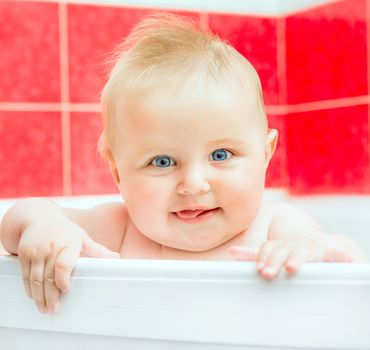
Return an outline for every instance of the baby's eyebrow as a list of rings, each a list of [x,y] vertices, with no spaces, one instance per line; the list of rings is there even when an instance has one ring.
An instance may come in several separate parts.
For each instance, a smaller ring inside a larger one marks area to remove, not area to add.
[[[163,147],[161,150],[158,145],[146,145],[145,149],[139,150],[141,151],[136,154],[136,157],[140,158],[146,158],[150,157],[154,155],[158,155],[175,154],[177,150],[177,149],[170,147],[172,148],[166,148],[166,151],[163,151]],[[212,140],[207,140],[207,142],[208,146],[213,147],[220,145],[228,145],[236,147],[244,147],[249,146],[247,142],[240,138],[234,138],[236,137],[232,138],[224,138]]]
[[[158,146],[155,146],[151,145],[149,146],[143,150],[139,151],[136,155],[136,157],[141,158],[146,158],[151,157],[157,155],[162,155],[171,154],[176,152],[176,149],[170,148],[165,151],[158,149]]]
[[[235,138],[220,138],[222,139],[212,140],[208,142],[210,145],[219,144],[232,144],[238,146],[245,146],[248,144],[243,139]]]

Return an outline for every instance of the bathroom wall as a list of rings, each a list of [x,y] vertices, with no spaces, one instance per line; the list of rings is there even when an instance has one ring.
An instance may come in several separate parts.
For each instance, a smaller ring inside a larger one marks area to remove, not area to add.
[[[96,151],[96,145],[101,126],[99,111],[99,93],[104,83],[107,71],[104,63],[115,46],[143,16],[153,11],[168,10],[193,17],[230,42],[250,60],[260,74],[270,126],[278,129],[280,133],[278,149],[268,171],[267,183],[269,187],[287,188],[293,194],[341,193],[370,194],[369,117],[369,71],[368,67],[370,0],[327,1],[323,0],[241,1],[169,1],[159,0],[123,1],[81,1],[0,1],[0,197],[6,197],[114,193],[116,189],[106,166]]]

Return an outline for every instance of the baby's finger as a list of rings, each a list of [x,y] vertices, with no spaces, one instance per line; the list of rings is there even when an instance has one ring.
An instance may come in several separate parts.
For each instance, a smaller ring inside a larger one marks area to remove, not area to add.
[[[258,254],[257,261],[257,269],[260,273],[265,267],[266,262],[272,251],[282,244],[275,241],[266,241],[261,247]]]
[[[286,271],[290,274],[294,274],[298,272],[306,262],[311,262],[320,260],[320,256],[321,252],[312,246],[300,245],[296,249],[292,251],[287,259],[285,266]]]
[[[59,305],[60,291],[57,287],[55,281],[55,264],[57,255],[55,251],[52,251],[46,261],[44,275],[44,287],[45,301],[48,311],[54,313],[58,312]]]
[[[89,237],[86,237],[83,241],[81,253],[86,256],[90,257],[103,258],[120,258],[120,254],[112,251],[106,247],[98,243]]]
[[[337,243],[338,242],[331,241],[327,248],[323,254],[323,256],[322,260],[329,262],[350,262],[352,261],[351,257],[348,253],[346,248],[342,245]]]
[[[303,264],[307,262],[322,261],[324,260],[327,249],[327,243],[324,242],[322,237],[318,237],[321,239],[310,239],[306,240],[299,245],[291,254],[288,258],[285,267],[288,273],[293,274],[299,271]]]
[[[28,297],[32,298],[31,288],[30,283],[30,274],[31,264],[31,260],[29,256],[24,254],[21,254],[21,252],[18,252],[19,256],[19,260],[21,268],[23,282],[26,293]]]
[[[265,266],[260,272],[263,277],[270,280],[274,279],[277,276],[289,255],[290,253],[290,247],[285,245],[280,245],[271,251],[269,256],[268,257],[265,262]]]
[[[31,263],[30,280],[31,294],[39,310],[43,313],[47,312],[45,301],[44,290],[44,280],[43,282],[44,274],[44,266],[45,262],[43,256],[40,255],[33,257]]]
[[[240,261],[256,261],[258,254],[258,248],[254,247],[244,246],[233,246],[229,248],[229,252],[235,260]]]
[[[75,266],[80,254],[80,247],[75,247],[67,246],[60,251],[56,259],[55,266],[55,283],[58,288],[64,293],[69,290],[70,280],[72,272]]]

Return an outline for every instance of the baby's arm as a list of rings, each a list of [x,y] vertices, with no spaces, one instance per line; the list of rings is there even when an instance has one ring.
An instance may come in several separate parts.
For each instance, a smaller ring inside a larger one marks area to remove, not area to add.
[[[103,205],[87,210],[64,208],[49,200],[40,198],[31,198],[20,201],[7,212],[2,220],[0,236],[4,247],[8,252],[19,256],[25,288],[28,295],[34,299],[41,312],[56,311],[59,304],[60,293],[68,290],[70,276],[77,260],[80,255],[111,258],[117,257],[124,235],[127,217],[123,204],[113,203]]]
[[[297,272],[305,262],[321,261],[340,262],[366,262],[367,258],[362,249],[351,239],[343,235],[324,233],[320,227],[312,218],[302,211],[289,204],[280,204],[276,208],[269,227],[268,240],[263,244],[259,250],[242,247],[233,247],[230,252],[238,260],[255,260],[257,263],[257,268],[263,277],[268,279],[272,279],[276,277],[280,270],[284,267],[288,273],[293,274]]]
[[[0,238],[0,255],[7,255],[10,254],[6,251],[1,242],[1,235]],[[1,221],[0,223],[0,236],[1,234]]]

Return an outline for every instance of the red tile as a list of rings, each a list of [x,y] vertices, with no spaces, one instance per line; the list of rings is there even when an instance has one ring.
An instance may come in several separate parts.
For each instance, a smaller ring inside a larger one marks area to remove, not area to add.
[[[68,5],[68,14],[69,55],[70,85],[70,97],[72,102],[98,102],[101,89],[102,89],[105,82],[108,71],[104,63],[111,59],[111,55],[116,46],[123,41],[133,27],[145,16],[153,12],[151,9],[141,9],[114,7],[79,5]],[[175,12],[182,13],[194,18],[200,18],[197,14],[190,12]]]
[[[352,0],[348,1],[341,1],[290,17],[286,18],[286,44],[287,50],[286,57],[287,85],[288,89],[287,94],[288,103],[296,103],[363,95],[367,95],[367,73],[366,62],[367,58],[366,41],[366,17],[365,0]]]
[[[272,18],[263,18],[234,15],[214,14],[209,14],[209,26],[212,31],[216,33],[222,38],[226,40],[251,62],[259,74],[262,84],[265,102],[269,104],[278,104],[278,98],[277,61],[277,20]]]
[[[61,140],[61,118],[60,113],[42,112],[0,112],[0,197],[39,196],[62,195],[62,163]]]
[[[292,114],[288,116],[287,125],[287,158],[291,192],[297,194],[326,193],[370,193],[368,111],[368,106],[356,106],[344,108]]]
[[[266,187],[286,187],[288,183],[286,164],[286,143],[285,126],[285,122],[286,116],[282,115],[269,115],[268,120],[269,128],[273,128],[278,130],[278,142],[276,150],[270,163],[267,170],[266,177]]]
[[[91,194],[118,193],[118,191],[110,174],[108,166],[99,155],[97,148],[97,144],[100,134],[102,125],[99,113],[71,113],[71,148],[72,170],[72,191],[74,195]]]
[[[58,17],[58,4],[46,3],[11,1],[0,1],[0,87],[0,101],[15,102],[60,102],[59,50]]]

